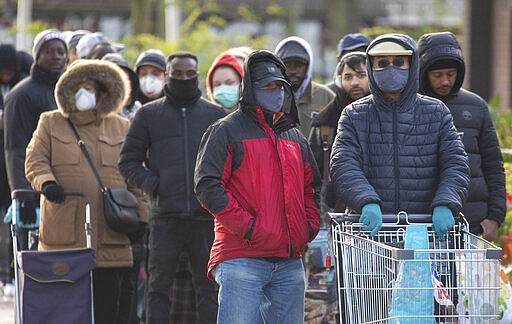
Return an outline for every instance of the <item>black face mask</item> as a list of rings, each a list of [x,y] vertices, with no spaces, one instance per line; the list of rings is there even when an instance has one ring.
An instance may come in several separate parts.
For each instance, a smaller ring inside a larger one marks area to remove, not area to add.
[[[198,76],[193,77],[193,78],[185,80],[169,78],[166,80],[169,93],[177,100],[182,101],[189,101],[197,96],[198,92],[200,93],[198,87]]]

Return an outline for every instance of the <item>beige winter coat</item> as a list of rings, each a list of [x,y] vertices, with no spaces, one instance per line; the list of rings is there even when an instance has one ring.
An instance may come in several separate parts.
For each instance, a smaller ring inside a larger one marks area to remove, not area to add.
[[[120,150],[129,126],[129,121],[116,113],[123,105],[129,96],[129,82],[123,72],[114,64],[106,61],[90,60],[76,62],[64,73],[57,84],[55,95],[59,110],[41,114],[38,126],[27,148],[25,168],[27,178],[35,190],[41,190],[46,181],[55,181],[63,187],[65,192],[82,192],[87,194],[91,201],[92,244],[96,254],[97,267],[128,267],[132,265],[132,256],[129,239],[126,235],[110,230],[104,219],[102,194],[98,183],[85,157],[81,151],[74,134],[67,121],[67,117],[72,121],[81,137],[105,185],[111,187],[126,188],[127,186],[117,167]],[[39,250],[67,249],[85,247],[85,208],[82,199],[68,196],[63,204],[51,203],[41,195],[41,215],[39,245]],[[79,87],[85,80],[95,80],[99,86],[101,94],[97,94],[97,104],[95,109],[81,112],[77,111],[75,104],[75,94]],[[143,223],[148,221],[147,197],[139,190],[133,187],[128,187],[139,198],[139,218]]]

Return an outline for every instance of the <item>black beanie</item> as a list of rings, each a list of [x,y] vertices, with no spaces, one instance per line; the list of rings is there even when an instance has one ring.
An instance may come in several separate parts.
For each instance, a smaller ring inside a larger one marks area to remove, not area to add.
[[[56,39],[61,41],[64,45],[67,53],[68,48],[66,43],[61,32],[57,30],[45,30],[36,35],[34,39],[34,44],[32,50],[32,55],[34,59],[35,62],[37,62],[39,55],[41,49],[46,42]]]
[[[0,68],[10,69],[12,70],[16,70],[17,64],[16,52],[15,48],[11,45],[7,44],[3,44],[1,45],[0,46]]]
[[[458,67],[458,62],[452,59],[439,59],[432,63],[429,67],[429,71],[436,70],[453,68],[457,69]]]
[[[293,41],[289,41],[282,46],[277,52],[276,55],[284,62],[293,61],[297,61],[301,62],[305,64],[309,64],[310,58],[308,53],[302,45],[297,42]]]

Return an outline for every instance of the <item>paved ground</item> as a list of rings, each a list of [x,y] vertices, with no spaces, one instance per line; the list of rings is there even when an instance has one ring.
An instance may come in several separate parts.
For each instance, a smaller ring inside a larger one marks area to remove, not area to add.
[[[4,301],[0,299],[0,324],[13,324],[14,322],[14,302],[10,301]]]

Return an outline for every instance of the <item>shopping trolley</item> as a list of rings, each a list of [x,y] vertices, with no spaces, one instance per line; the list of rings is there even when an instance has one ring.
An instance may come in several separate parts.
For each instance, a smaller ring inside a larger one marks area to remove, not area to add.
[[[91,242],[90,205],[89,197],[82,193],[71,192],[65,193],[65,197],[76,196],[85,200],[85,220],[86,248],[45,251],[19,251],[18,244],[18,230],[17,225],[18,201],[22,199],[33,198],[41,192],[30,190],[14,190],[12,194],[13,215],[11,228],[14,262],[16,324],[49,323],[94,323],[93,291],[92,278],[92,270],[95,266],[95,257]]]
[[[497,321],[498,312],[499,280],[499,261],[502,255],[501,249],[481,238],[470,233],[468,225],[462,215],[442,241],[434,232],[431,223],[431,215],[409,215],[403,211],[395,215],[383,215],[383,228],[372,238],[369,231],[364,230],[364,224],[359,223],[359,215],[330,213],[332,246],[335,259],[338,298],[341,323],[422,323],[493,323]],[[427,247],[423,249],[405,249],[406,228],[412,225],[420,225],[426,228]],[[418,269],[430,269],[427,280],[408,281],[405,285],[403,280],[409,270],[419,277]],[[429,314],[422,311],[414,313],[418,309],[430,309]],[[421,304],[419,308],[417,303],[419,299]]]

